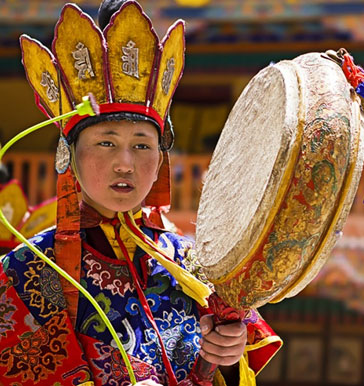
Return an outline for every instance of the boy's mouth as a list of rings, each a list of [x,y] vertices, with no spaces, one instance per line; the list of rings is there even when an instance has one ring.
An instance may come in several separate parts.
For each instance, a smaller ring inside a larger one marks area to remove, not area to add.
[[[134,188],[135,187],[131,184],[124,182],[119,182],[112,185],[111,184],[111,188],[115,191],[120,192],[127,193],[133,190]]]

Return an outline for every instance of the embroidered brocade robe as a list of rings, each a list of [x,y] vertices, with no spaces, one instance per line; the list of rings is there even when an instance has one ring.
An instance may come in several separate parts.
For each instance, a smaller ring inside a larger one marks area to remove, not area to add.
[[[74,328],[69,318],[58,274],[26,247],[21,246],[4,257],[0,266],[0,385],[15,386],[24,385],[71,386],[82,385],[113,386],[130,384],[128,374],[120,353],[107,328],[91,304],[83,295],[79,295],[77,320]],[[151,378],[160,383],[167,384],[163,362],[157,336],[145,315],[134,286],[131,275],[125,261],[116,259],[111,249],[105,254],[105,242],[102,254],[95,244],[95,237],[87,237],[87,232],[83,231],[81,271],[81,283],[99,303],[113,325],[129,356],[138,381]],[[137,248],[134,255],[133,263],[137,268],[139,280],[163,340],[171,364],[178,380],[185,379],[192,367],[200,347],[199,310],[195,302],[181,291],[175,280],[161,265]],[[257,348],[250,354],[257,364],[250,365],[257,372],[276,350],[279,340],[262,320],[256,324],[248,326],[250,348]],[[192,247],[191,241],[178,235],[143,227],[143,231],[158,242],[176,262],[183,266],[187,250]],[[33,237],[32,242],[49,257],[53,258],[54,230]]]

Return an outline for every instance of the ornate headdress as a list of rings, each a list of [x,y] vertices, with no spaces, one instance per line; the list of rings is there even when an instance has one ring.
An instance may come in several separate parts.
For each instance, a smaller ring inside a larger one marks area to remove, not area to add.
[[[28,80],[34,91],[37,105],[47,116],[52,117],[71,111],[81,102],[83,96],[92,93],[100,107],[100,116],[91,118],[77,115],[61,123],[61,135],[71,143],[83,128],[104,120],[133,119],[133,114],[142,115],[156,125],[159,131],[162,150],[169,150],[173,141],[173,134],[170,127],[166,122],[172,97],[183,72],[185,44],[184,39],[184,22],[180,19],[172,25],[164,38],[160,41],[148,17],[137,2],[131,0],[125,2],[113,16],[103,31],[76,4],[65,4],[57,23],[51,52],[39,42],[23,34],[20,39],[25,70]],[[160,176],[146,200],[146,205],[157,207],[169,206],[169,159],[165,153],[165,162],[161,169]]]

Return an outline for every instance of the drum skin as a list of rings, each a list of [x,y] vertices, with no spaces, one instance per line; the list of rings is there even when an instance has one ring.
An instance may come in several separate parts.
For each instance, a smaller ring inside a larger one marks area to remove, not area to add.
[[[361,126],[360,100],[346,79],[340,66],[320,53],[309,53],[290,61],[283,61],[262,70],[249,83],[236,103],[228,118],[212,158],[203,189],[196,223],[196,253],[207,277],[214,284],[217,294],[231,306],[237,309],[261,306],[268,302],[275,302],[294,295],[304,288],[315,276],[328,257],[341,231],[355,196],[363,164],[363,142]]]

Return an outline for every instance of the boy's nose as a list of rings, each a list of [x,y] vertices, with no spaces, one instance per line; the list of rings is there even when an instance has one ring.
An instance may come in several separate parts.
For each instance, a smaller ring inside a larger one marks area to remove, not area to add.
[[[114,163],[114,171],[118,173],[132,173],[134,170],[134,164],[132,155],[128,152],[127,151],[123,152],[120,152]]]

